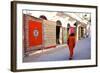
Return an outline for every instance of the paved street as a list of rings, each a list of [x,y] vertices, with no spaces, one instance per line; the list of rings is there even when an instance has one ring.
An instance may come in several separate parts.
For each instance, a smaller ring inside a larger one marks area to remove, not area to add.
[[[66,44],[62,45],[63,46],[60,45],[56,47],[58,48],[52,48],[44,50],[42,50],[29,54],[31,55],[23,58],[24,62],[32,62],[47,61],[59,61],[68,60],[69,56],[69,50]],[[86,39],[82,39],[78,41],[77,41],[74,51],[74,56],[73,60],[76,60],[89,59],[91,58],[91,47],[90,49],[91,45],[90,42],[91,44],[91,39],[89,38],[84,38]]]

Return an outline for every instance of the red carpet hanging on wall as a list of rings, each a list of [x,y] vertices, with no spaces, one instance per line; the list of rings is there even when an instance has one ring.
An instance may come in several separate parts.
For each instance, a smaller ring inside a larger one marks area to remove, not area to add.
[[[24,18],[23,24],[24,22],[23,28],[24,26],[24,33],[23,31],[24,36],[23,34],[24,38],[23,42],[24,44],[24,48],[25,52],[38,49],[41,49],[43,41],[42,37],[43,39],[42,32],[43,34],[42,29],[42,21],[41,20],[34,17],[30,15],[25,14],[22,16],[24,16],[23,20]]]
[[[28,34],[29,40],[29,47],[40,45],[42,44],[42,26],[41,22],[35,21],[30,20],[29,23],[29,36]]]

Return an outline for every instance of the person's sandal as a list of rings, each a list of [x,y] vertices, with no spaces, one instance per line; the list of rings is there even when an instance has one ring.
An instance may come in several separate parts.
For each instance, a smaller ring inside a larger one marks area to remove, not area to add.
[[[70,57],[69,60],[72,60],[72,57]]]

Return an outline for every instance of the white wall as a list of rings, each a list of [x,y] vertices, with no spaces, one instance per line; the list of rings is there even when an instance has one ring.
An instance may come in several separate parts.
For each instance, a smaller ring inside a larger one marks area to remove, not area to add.
[[[10,1],[12,0],[0,0],[0,73],[12,73],[10,70],[10,33],[11,35],[10,31],[11,27],[10,29],[10,7],[11,9],[10,5]],[[100,65],[98,67],[86,68],[69,69],[55,70],[42,71],[44,73],[53,73],[51,72],[58,73],[88,73],[86,72],[95,73],[99,73],[100,71]],[[73,4],[77,4],[92,5],[99,5],[100,8],[100,0],[28,0],[31,1],[42,1],[49,2],[53,2],[57,3],[55,2],[62,3]],[[100,56],[100,46],[99,45],[98,52],[99,50],[98,55]],[[35,71],[34,73],[41,73],[41,71]],[[99,64],[100,64],[100,57],[98,59],[99,61],[98,60]],[[28,73],[32,73],[34,72],[32,71],[30,72],[25,72]],[[98,37],[100,37],[100,33],[98,33]],[[100,38],[99,40],[98,38],[98,43],[100,43],[100,40],[99,42]],[[100,25],[97,26],[99,27],[97,28],[100,28]],[[100,13],[100,11],[100,10],[99,10],[98,14],[99,13]],[[99,19],[98,20],[100,19],[100,17],[97,18]],[[100,31],[100,29],[99,29],[97,30]],[[100,21],[99,20],[99,24],[98,22],[99,25]],[[100,16],[100,15],[100,14],[99,15],[97,15]]]

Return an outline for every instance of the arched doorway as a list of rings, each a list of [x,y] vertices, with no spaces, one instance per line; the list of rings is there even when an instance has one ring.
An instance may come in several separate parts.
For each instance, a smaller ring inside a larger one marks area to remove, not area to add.
[[[44,15],[40,15],[39,19],[40,18],[46,20],[47,20],[47,17]]]
[[[70,24],[68,22],[67,27],[67,40],[69,35]]]
[[[56,27],[56,44],[61,44],[60,40],[61,34],[62,36],[61,31],[62,31],[61,28],[62,24],[60,20],[57,20],[56,23],[57,24]]]
[[[84,38],[85,34],[85,29],[84,31],[85,27],[81,26],[79,26],[78,29],[78,36],[79,40],[83,38]]]

